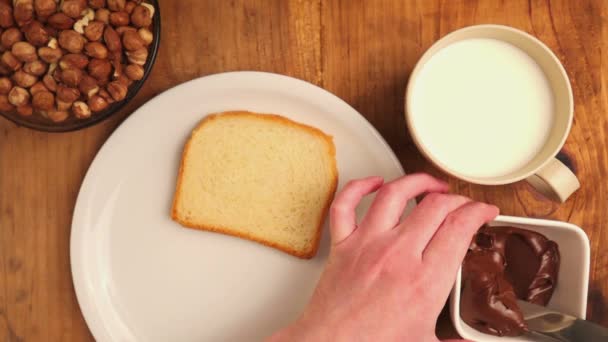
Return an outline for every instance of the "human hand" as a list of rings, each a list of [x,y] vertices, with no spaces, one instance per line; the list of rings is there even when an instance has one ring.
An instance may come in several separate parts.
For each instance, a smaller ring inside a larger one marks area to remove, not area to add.
[[[309,304],[300,318],[291,325],[273,335],[270,341],[437,341],[435,330],[436,321],[454,283],[457,271],[465,255],[473,235],[483,224],[498,216],[498,209],[494,206],[472,201],[462,196],[447,194],[448,185],[426,174],[413,174],[385,184],[380,176],[350,181],[336,197],[330,209],[331,250],[325,269]],[[355,208],[364,196],[377,190],[376,197],[360,224],[356,223]],[[424,193],[428,194],[405,220],[399,221],[409,200]]]

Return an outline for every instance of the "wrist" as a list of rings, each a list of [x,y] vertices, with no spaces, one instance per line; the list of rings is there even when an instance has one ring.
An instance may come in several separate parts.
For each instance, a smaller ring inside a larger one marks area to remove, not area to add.
[[[277,342],[292,341],[296,342],[301,341],[317,341],[326,340],[330,337],[327,333],[329,330],[322,324],[317,323],[313,324],[301,319],[300,319],[278,331],[268,338],[266,342]]]

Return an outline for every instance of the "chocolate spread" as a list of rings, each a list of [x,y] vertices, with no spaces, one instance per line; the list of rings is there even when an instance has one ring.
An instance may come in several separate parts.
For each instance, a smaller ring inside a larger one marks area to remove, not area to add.
[[[556,286],[560,261],[558,245],[541,234],[523,229],[508,227],[483,227],[473,239],[463,263],[461,305],[461,317],[470,326],[482,332],[500,336],[519,336],[528,330],[517,302],[518,299],[545,306],[550,299]]]

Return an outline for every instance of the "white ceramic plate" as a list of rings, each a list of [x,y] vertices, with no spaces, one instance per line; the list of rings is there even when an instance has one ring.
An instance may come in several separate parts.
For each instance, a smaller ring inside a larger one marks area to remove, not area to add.
[[[241,109],[266,113],[278,113],[297,121],[315,126],[334,136],[341,185],[349,179],[378,174],[390,180],[403,174],[402,167],[387,144],[366,120],[345,102],[321,88],[290,77],[258,72],[235,72],[209,76],[191,81],[167,91],[144,105],[118,128],[98,153],[88,172],[80,190],[73,217],[71,243],[71,262],[75,289],[84,316],[97,341],[246,341],[259,340],[296,318],[307,302],[318,279],[328,253],[328,236],[326,228],[319,252],[313,260],[302,260],[256,243],[219,234],[186,229],[173,222],[169,215],[181,150],[190,132],[205,115],[215,112]],[[359,208],[361,213],[370,202],[368,197]]]

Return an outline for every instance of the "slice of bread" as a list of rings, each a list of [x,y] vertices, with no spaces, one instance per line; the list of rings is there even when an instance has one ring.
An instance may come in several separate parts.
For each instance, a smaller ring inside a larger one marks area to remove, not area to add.
[[[246,112],[240,111],[208,115],[194,130],[184,148],[172,210],[172,218],[183,226],[222,233],[252,240],[278,249],[301,258],[312,258],[316,253],[320,239],[323,222],[336,189],[338,177],[333,139],[318,129],[298,123],[277,115]]]

